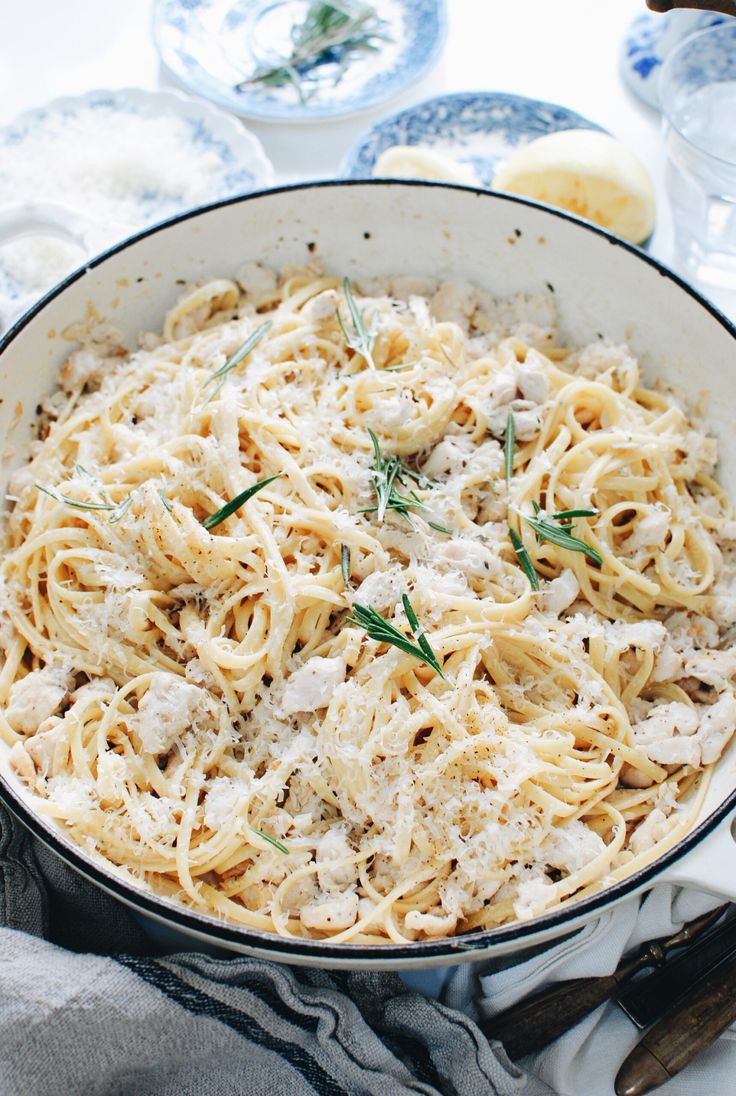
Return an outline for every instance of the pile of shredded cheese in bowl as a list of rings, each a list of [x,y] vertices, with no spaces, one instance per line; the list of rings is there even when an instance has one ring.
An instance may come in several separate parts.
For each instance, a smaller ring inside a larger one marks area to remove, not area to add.
[[[687,833],[736,720],[736,651],[723,641],[736,616],[732,556],[736,530],[728,500],[713,477],[717,448],[668,393],[644,386],[631,350],[601,341],[577,349],[558,345],[554,297],[528,294],[501,301],[473,285],[412,277],[340,281],[314,267],[273,272],[251,262],[236,277],[192,287],[132,353],[106,323],[69,331],[80,342],[61,370],[60,389],[44,403],[31,462],[14,473],[9,489],[14,504],[3,532],[1,734],[39,813],[56,821],[89,855],[114,865],[139,886],[249,927],[290,936],[376,944],[448,936],[530,917],[609,885],[658,856]]]

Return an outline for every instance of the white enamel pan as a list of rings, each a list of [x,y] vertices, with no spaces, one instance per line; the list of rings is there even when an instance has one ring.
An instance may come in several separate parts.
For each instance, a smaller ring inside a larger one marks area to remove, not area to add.
[[[69,277],[14,326],[0,343],[0,429],[16,452],[3,470],[3,484],[12,465],[21,463],[39,398],[52,389],[57,371],[70,346],[61,336],[66,325],[84,316],[90,305],[122,330],[132,348],[139,330],[160,330],[163,315],[181,292],[181,281],[231,275],[244,260],[261,260],[270,265],[305,262],[316,256],[337,275],[405,273],[468,278],[499,295],[548,288],[556,294],[566,343],[581,345],[600,334],[630,344],[643,363],[649,381],[660,377],[696,400],[705,388],[710,394],[707,416],[722,448],[721,478],[736,497],[736,329],[684,282],[640,251],[568,215],[512,197],[439,184],[375,181],[324,183],[278,189],[220,203],[177,218],[121,243]],[[444,940],[370,947],[293,940],[251,931],[189,910],[137,888],[69,842],[62,831],[36,814],[31,796],[9,770],[6,751],[0,758],[0,795],[26,826],[77,871],[139,912],[211,944],[263,958],[328,967],[404,969],[511,955],[566,935],[616,903],[659,884],[685,884],[736,901],[736,851],[731,823],[736,800],[736,747],[720,761],[696,826],[686,838],[649,867],[596,895],[531,921]]]

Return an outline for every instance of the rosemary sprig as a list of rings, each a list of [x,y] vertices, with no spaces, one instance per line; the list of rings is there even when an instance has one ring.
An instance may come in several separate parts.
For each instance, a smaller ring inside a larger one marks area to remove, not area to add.
[[[67,494],[63,494],[54,487],[48,487],[43,483],[36,483],[37,488],[56,502],[60,502],[74,510],[102,510],[110,514],[110,524],[115,525],[124,515],[133,499],[133,493],[128,494],[122,502],[82,502],[78,499],[73,499]],[[103,490],[101,494],[106,498]]]
[[[339,308],[336,309],[336,316],[347,345],[357,353],[361,355],[370,368],[377,369],[372,354],[376,339],[378,316],[375,312],[367,328],[362,314],[358,309],[352,293],[350,279],[346,276],[343,281],[344,293],[349,314],[353,327],[353,331],[348,331]]]
[[[597,550],[573,535],[565,528],[554,523],[554,521],[524,514],[520,514],[521,518],[534,530],[541,541],[547,541],[567,550],[584,553],[588,559],[602,566],[603,560]],[[559,513],[564,515],[564,511]]]
[[[249,499],[263,488],[280,477],[284,473],[278,473],[254,484],[244,490],[218,510],[204,519],[202,524],[206,529],[210,530],[218,525],[245,504]]]
[[[56,501],[64,504],[72,508],[81,510],[104,511],[115,511],[119,505],[109,502],[84,502],[70,497],[58,491],[54,488],[38,483],[34,485],[41,491]]]
[[[234,354],[201,385],[200,391],[204,391],[208,386],[214,383],[215,387],[205,401],[204,406],[217,396],[224,384],[226,376],[244,360],[252,351],[270,329],[272,325],[271,320],[266,320],[251,334]]]
[[[505,477],[507,489],[509,488],[513,473],[513,465],[515,453],[515,421],[513,413],[509,411],[506,424],[504,449],[505,465]]]
[[[286,845],[267,833],[249,824],[249,828],[255,833],[275,848],[281,853],[288,856],[290,852]]]
[[[312,0],[302,22],[293,26],[291,33],[291,48],[288,56],[276,57],[272,65],[264,61],[249,78],[235,86],[238,90],[256,84],[279,88],[293,83],[302,104],[310,98],[304,90],[303,80],[311,75],[313,69],[324,63],[336,63],[340,66],[335,83],[339,82],[352,54],[361,51],[369,52],[378,49],[377,42],[391,40],[386,33],[388,22],[378,17],[374,6],[359,0]]]
[[[428,508],[413,491],[408,495],[399,491],[396,484],[406,488],[406,477],[421,486],[429,486],[431,482],[423,475],[405,466],[396,455],[383,456],[379,441],[373,430],[367,428],[373,446],[374,454],[374,461],[371,472],[371,477],[376,496],[376,506],[359,509],[359,513],[377,513],[379,522],[383,521],[387,509],[396,510],[412,524],[409,510],[427,510]]]
[[[426,638],[419,628],[416,616],[407,598],[404,594],[402,599],[412,633],[418,641],[414,644],[405,634],[384,618],[374,609],[353,603],[351,615],[347,618],[348,622],[367,631],[369,637],[377,642],[394,646],[430,666],[443,680],[447,680],[439,663]]]
[[[519,562],[527,577],[534,591],[539,591],[539,580],[531,559],[519,536],[511,527],[509,530],[509,537],[513,546]]]
[[[351,574],[351,557],[350,546],[343,544],[340,551],[341,569],[343,578],[346,585],[350,584]]]

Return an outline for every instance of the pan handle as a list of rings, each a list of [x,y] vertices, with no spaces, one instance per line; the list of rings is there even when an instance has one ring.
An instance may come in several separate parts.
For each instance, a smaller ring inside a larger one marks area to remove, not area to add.
[[[661,875],[657,881],[697,889],[736,903],[736,811],[725,819],[693,849],[670,866]]]

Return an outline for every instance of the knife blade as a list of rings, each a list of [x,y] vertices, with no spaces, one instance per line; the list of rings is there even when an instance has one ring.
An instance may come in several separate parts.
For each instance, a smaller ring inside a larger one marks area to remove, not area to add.
[[[517,1059],[543,1047],[563,1034],[610,997],[635,973],[649,966],[659,966],[671,950],[687,945],[694,946],[694,942],[721,917],[727,906],[721,906],[688,924],[670,938],[653,942],[645,946],[638,955],[624,959],[613,974],[598,978],[580,978],[561,982],[479,1024],[488,1037],[502,1042],[510,1058]]]
[[[641,1028],[648,1027],[695,986],[697,982],[719,964],[736,954],[736,918],[730,917],[700,937],[698,943],[674,956],[661,966],[645,977],[627,982],[615,995],[615,999],[631,1019]]]
[[[732,956],[700,980],[696,988],[663,1016],[638,1043],[621,1065],[614,1085],[617,1096],[641,1096],[669,1080],[711,1044],[736,1018],[736,992],[733,985],[736,975],[736,956]]]

